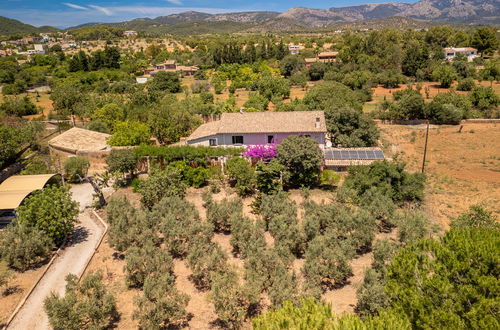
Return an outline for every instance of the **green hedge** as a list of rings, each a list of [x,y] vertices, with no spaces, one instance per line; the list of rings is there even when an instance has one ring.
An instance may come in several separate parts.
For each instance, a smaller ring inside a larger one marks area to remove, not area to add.
[[[163,158],[167,162],[175,161],[179,160],[190,161],[202,158],[224,156],[238,156],[245,151],[243,148],[229,148],[196,146],[155,146],[143,145],[134,149],[138,157],[142,157],[147,156]]]

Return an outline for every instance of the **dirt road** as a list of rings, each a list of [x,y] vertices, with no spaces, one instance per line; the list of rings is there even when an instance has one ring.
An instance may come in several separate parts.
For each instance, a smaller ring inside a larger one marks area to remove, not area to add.
[[[95,248],[104,232],[104,228],[97,224],[90,216],[90,209],[84,209],[92,204],[92,195],[93,191],[90,184],[81,184],[75,185],[71,188],[73,199],[79,202],[81,211],[79,218],[79,222],[75,229],[72,239],[56,259],[11,323],[7,329],[49,329],[48,319],[43,308],[43,300],[53,292],[62,295],[65,290],[65,277],[71,273],[78,275],[82,273],[87,262],[92,256]]]

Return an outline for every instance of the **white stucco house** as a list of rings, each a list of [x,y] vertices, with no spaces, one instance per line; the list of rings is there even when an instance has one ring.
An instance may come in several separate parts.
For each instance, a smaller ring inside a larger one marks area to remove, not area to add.
[[[468,62],[472,62],[474,58],[478,58],[478,53],[477,49],[468,47],[464,48],[445,48],[444,51],[445,56],[446,60],[453,60],[456,56],[460,54],[466,57],[468,61]]]

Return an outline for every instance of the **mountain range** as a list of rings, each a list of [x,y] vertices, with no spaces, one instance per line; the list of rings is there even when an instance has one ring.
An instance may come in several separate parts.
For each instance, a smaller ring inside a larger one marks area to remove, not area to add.
[[[118,23],[89,23],[77,27],[103,24],[133,30],[152,32],[189,34],[192,27],[192,33],[243,32],[301,30],[353,23],[374,21],[380,23],[382,19],[398,17],[402,23],[405,19],[413,25],[418,25],[420,21],[425,22],[456,23],[490,25],[500,24],[500,0],[421,0],[415,3],[393,2],[367,4],[336,8],[324,9],[314,9],[302,7],[292,8],[284,12],[263,11],[210,14],[192,11],[153,18],[140,18]],[[26,33],[42,29],[48,30],[48,27],[38,28],[19,22],[15,24],[0,18],[0,34],[12,34],[22,32],[23,27]]]

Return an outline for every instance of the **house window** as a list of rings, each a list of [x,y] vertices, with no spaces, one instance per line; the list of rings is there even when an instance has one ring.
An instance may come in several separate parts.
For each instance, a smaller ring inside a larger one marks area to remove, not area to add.
[[[213,138],[211,139],[209,139],[209,145],[212,146],[217,146],[217,139]]]
[[[274,136],[272,135],[268,135],[267,139],[267,143],[270,144],[274,143]]]
[[[235,144],[243,144],[244,142],[243,136],[232,136],[232,143]]]

